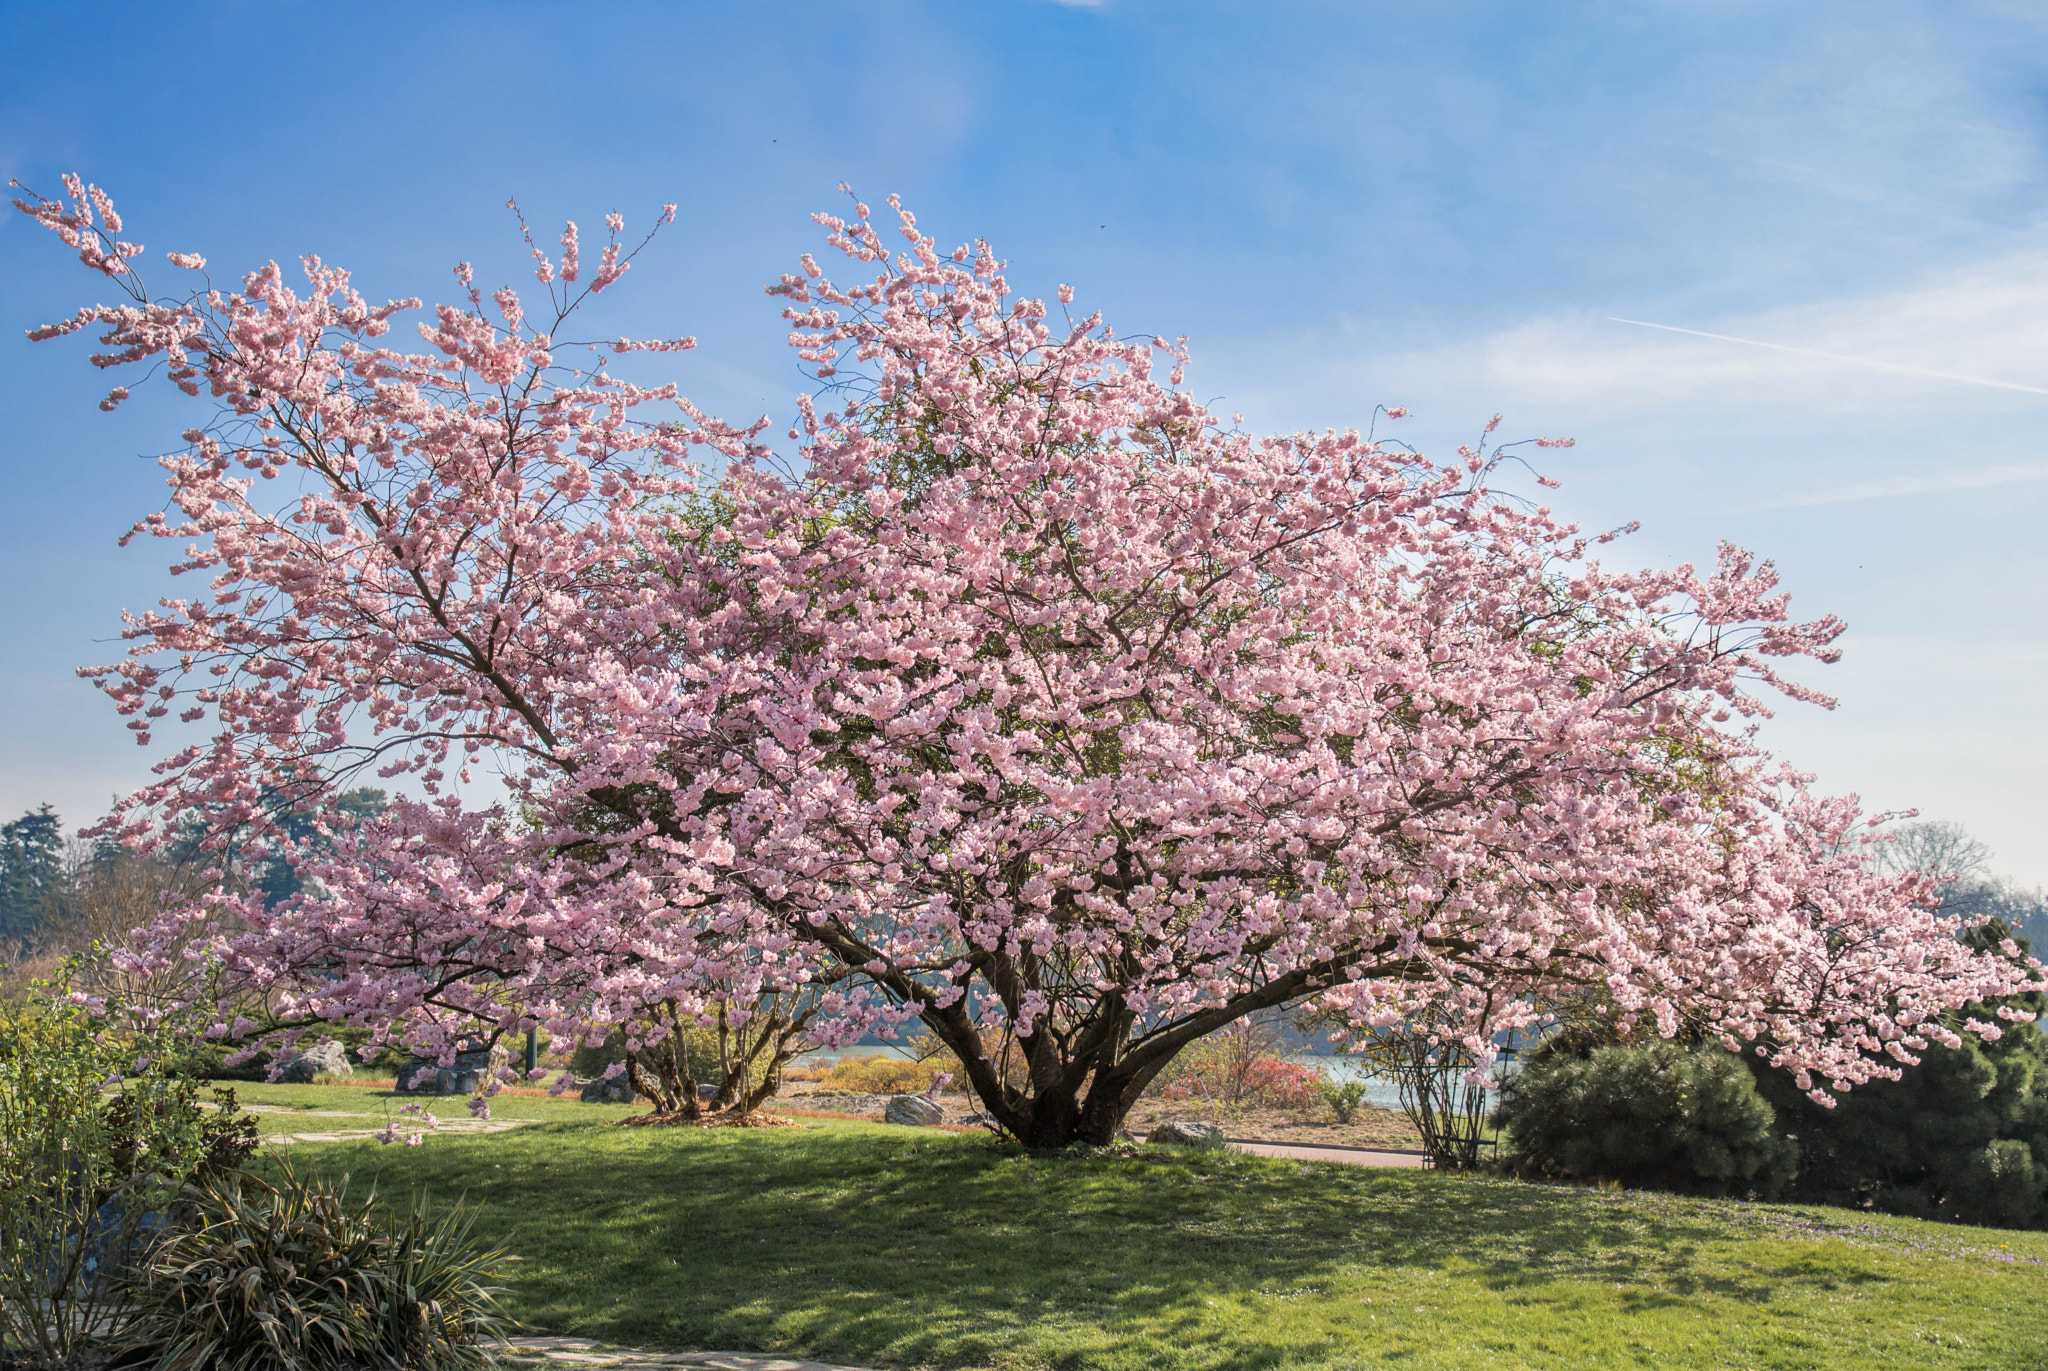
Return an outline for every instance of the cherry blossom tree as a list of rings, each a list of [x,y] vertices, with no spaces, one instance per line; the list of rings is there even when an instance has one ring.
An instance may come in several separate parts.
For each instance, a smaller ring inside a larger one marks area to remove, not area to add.
[[[127,293],[31,336],[100,330],[102,367],[152,366],[209,411],[165,464],[173,506],[135,529],[187,545],[178,567],[206,589],[129,619],[127,660],[89,672],[144,742],[175,712],[185,732],[115,823],[135,843],[200,805],[222,832],[263,833],[266,797],[328,795],[374,770],[412,795],[301,858],[308,892],[272,908],[224,896],[170,912],[132,954],[199,945],[285,1025],[354,1021],[447,1053],[461,1033],[539,1023],[652,1047],[683,1017],[799,994],[828,1042],[918,1019],[953,1052],[997,1125],[1035,1147],[1109,1139],[1140,1092],[1188,1042],[1260,1011],[1313,1002],[1363,1032],[1427,1011],[1486,1065],[1492,1036],[1573,987],[1595,987],[1628,1021],[1700,1027],[1795,1070],[1816,1093],[1885,1075],[1948,1032],[1937,1016],[2040,974],[1962,945],[1923,877],[1882,875],[1854,856],[1859,813],[1761,752],[1752,735],[1767,692],[1820,701],[1780,672],[1787,659],[1833,660],[1838,621],[1795,622],[1770,567],[1726,546],[1713,569],[1612,570],[1586,535],[1512,491],[1520,460],[1484,441],[1440,463],[1361,431],[1255,435],[1206,411],[1183,391],[1184,345],[1120,337],[1098,316],[1016,293],[985,242],[943,252],[893,200],[895,251],[866,207],[817,220],[856,278],[838,285],[810,255],[777,285],[794,345],[817,379],[784,448],[609,367],[612,357],[690,347],[689,340],[572,344],[572,321],[631,266],[617,215],[594,273],[570,224],[556,253],[530,243],[539,292],[482,294],[459,267],[459,302],[422,313],[410,351],[385,339],[419,299],[372,305],[318,258],[295,286],[274,263],[218,288],[197,256],[170,255],[199,288],[152,296],[106,195],[72,180],[65,199],[16,202]],[[480,767],[499,773],[510,798],[490,807],[462,800]]]

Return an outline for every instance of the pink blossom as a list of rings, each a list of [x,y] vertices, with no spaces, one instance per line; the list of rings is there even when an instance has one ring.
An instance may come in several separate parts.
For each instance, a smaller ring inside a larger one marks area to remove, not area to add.
[[[561,239],[561,277],[563,281],[572,283],[577,280],[579,265],[579,243],[577,225],[572,221],[568,221]]]

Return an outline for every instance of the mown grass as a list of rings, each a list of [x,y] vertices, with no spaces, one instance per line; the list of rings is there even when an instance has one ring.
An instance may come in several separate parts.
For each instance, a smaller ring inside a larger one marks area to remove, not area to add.
[[[523,1259],[511,1269],[518,1314],[535,1327],[641,1346],[773,1350],[857,1365],[1118,1371],[1157,1368],[2007,1368],[2048,1367],[2048,1236],[1879,1219],[1823,1208],[1748,1205],[1222,1155],[1033,1157],[972,1137],[847,1123],[769,1130],[618,1129],[604,1123],[628,1110],[512,1098],[549,1119],[494,1136],[436,1137],[419,1149],[339,1142],[293,1149],[300,1164],[377,1180],[386,1196],[465,1194],[484,1209],[482,1227]]]

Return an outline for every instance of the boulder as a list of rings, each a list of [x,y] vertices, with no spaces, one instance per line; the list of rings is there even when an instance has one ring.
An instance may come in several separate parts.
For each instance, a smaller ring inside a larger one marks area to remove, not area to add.
[[[583,1102],[600,1103],[632,1103],[636,1097],[628,1078],[623,1075],[609,1080],[600,1077],[584,1083],[581,1088],[580,1097]]]
[[[397,1093],[446,1095],[475,1093],[485,1080],[494,1078],[510,1061],[510,1051],[501,1045],[487,1049],[477,1046],[456,1053],[452,1066],[442,1067],[436,1059],[412,1058],[400,1071],[396,1087]]]
[[[1222,1147],[1225,1142],[1224,1130],[1216,1124],[1192,1121],[1169,1121],[1154,1128],[1147,1137],[1147,1142],[1209,1148]]]
[[[395,1089],[397,1093],[435,1095],[440,1096],[475,1093],[481,1084],[482,1074],[474,1068],[444,1068],[432,1059],[415,1058],[407,1062],[400,1072]]]
[[[318,1073],[343,1078],[351,1076],[354,1071],[353,1061],[346,1047],[339,1042],[328,1039],[316,1043],[300,1052],[294,1060],[311,1062]]]
[[[302,1085],[312,1085],[319,1070],[318,1062],[307,1056],[297,1056],[283,1063],[277,1070],[276,1083]]]
[[[944,1112],[939,1106],[920,1096],[905,1095],[892,1098],[884,1109],[884,1122],[908,1126],[932,1126],[944,1122]]]

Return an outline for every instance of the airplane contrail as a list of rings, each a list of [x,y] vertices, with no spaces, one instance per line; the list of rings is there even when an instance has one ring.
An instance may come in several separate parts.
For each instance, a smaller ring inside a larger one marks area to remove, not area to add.
[[[1607,316],[1607,321],[1721,341],[1903,373],[2040,395],[2048,395],[2048,388],[2037,387],[1905,365],[1790,346],[1638,320]]]

